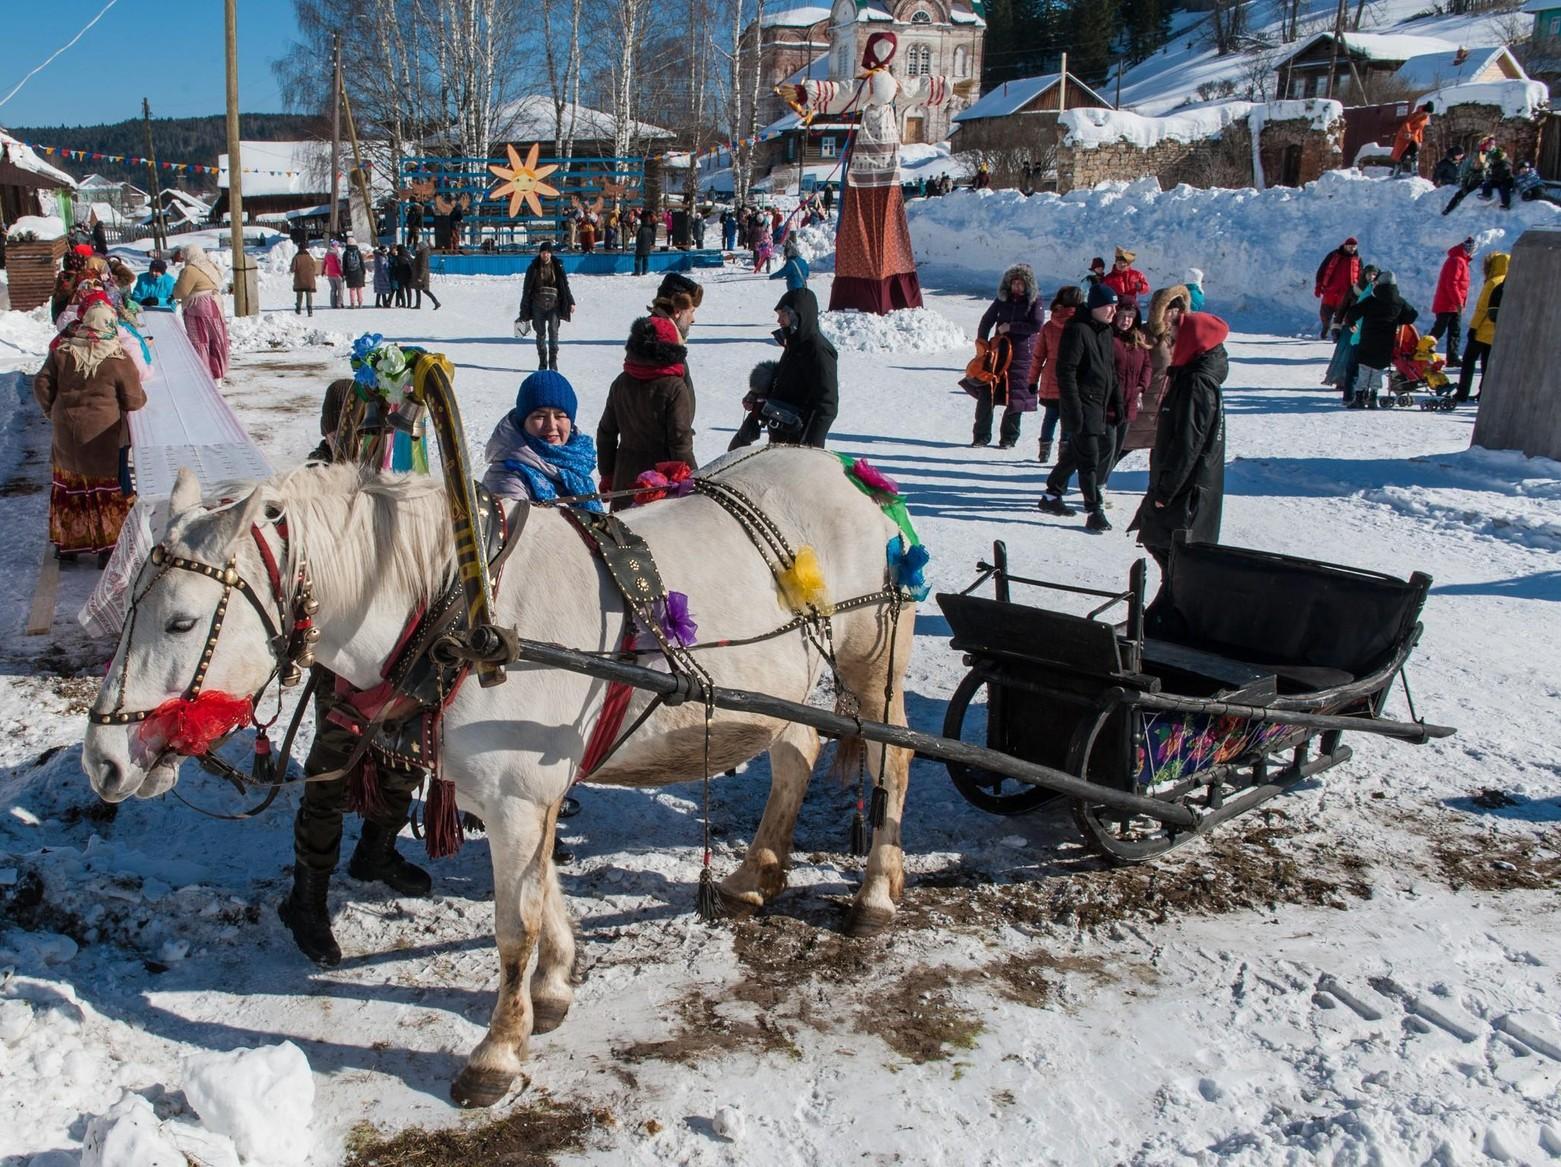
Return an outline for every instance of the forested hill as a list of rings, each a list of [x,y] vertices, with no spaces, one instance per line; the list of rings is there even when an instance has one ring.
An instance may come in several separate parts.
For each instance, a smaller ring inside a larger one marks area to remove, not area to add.
[[[7,126],[8,131],[20,139],[45,146],[59,146],[113,155],[144,156],[146,152],[145,128],[142,119],[131,119],[116,123],[85,126]],[[191,118],[152,118],[154,150],[160,161],[214,165],[227,147],[225,116],[217,115]],[[328,131],[321,118],[313,115],[271,114],[241,114],[240,131],[246,140],[274,141],[325,136]],[[101,160],[64,158],[55,155],[48,161],[79,179],[95,172],[114,179],[123,179],[145,186],[145,166],[130,167]],[[186,186],[193,189],[216,189],[216,175],[180,176]]]

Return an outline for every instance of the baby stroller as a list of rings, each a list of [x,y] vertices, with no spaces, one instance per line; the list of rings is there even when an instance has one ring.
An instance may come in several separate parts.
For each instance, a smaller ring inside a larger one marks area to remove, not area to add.
[[[1408,408],[1414,406],[1416,390],[1425,391],[1429,396],[1419,402],[1423,410],[1446,411],[1454,407],[1450,382],[1444,371],[1445,360],[1436,353],[1436,338],[1429,336],[1421,336],[1412,325],[1404,324],[1398,331],[1387,388],[1387,399],[1393,406]]]

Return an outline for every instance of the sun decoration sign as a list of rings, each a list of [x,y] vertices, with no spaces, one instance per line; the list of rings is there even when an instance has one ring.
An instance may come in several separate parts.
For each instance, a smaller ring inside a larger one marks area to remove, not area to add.
[[[533,143],[523,164],[514,145],[506,145],[510,166],[489,165],[490,171],[504,181],[496,184],[490,192],[491,198],[509,197],[509,217],[518,217],[522,206],[528,203],[534,216],[542,216],[539,195],[557,196],[559,191],[541,180],[559,168],[553,164],[538,167],[539,144]]]

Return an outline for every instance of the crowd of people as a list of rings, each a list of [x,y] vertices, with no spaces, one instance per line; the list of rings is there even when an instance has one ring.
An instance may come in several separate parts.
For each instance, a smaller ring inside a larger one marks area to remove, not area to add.
[[[1351,236],[1324,257],[1316,272],[1313,295],[1319,300],[1320,337],[1334,340],[1334,352],[1322,381],[1338,389],[1345,408],[1374,410],[1382,407],[1385,389],[1425,387],[1456,405],[1480,398],[1473,379],[1478,366],[1482,381],[1496,333],[1510,255],[1503,252],[1489,252],[1482,263],[1482,283],[1465,332],[1464,313],[1469,306],[1472,284],[1470,266],[1478,248],[1472,235],[1448,247],[1431,298],[1432,325],[1423,338],[1412,327],[1421,314],[1405,297],[1394,272],[1362,260],[1357,239]],[[1457,386],[1428,383],[1426,376],[1444,369],[1458,372]],[[1435,355],[1435,341],[1445,340],[1445,360]]]
[[[143,336],[143,312],[182,305],[189,340],[218,384],[226,377],[229,357],[228,333],[218,293],[224,277],[203,248],[189,244],[174,255],[181,268],[176,280],[162,259],[153,259],[144,273],[136,274],[119,259],[98,254],[90,242],[79,242],[66,253],[56,277],[49,307],[57,332],[43,366],[34,379],[35,399],[52,424],[49,540],[57,557],[65,562],[90,553],[105,565],[134,501],[128,416],[147,404],[143,382],[151,364],[151,350]]]
[[[1188,530],[1193,538],[1217,539],[1223,490],[1223,385],[1229,368],[1223,344],[1229,326],[1204,310],[1203,272],[1191,268],[1185,281],[1153,292],[1132,251],[1118,246],[1110,268],[1097,256],[1080,283],[1064,285],[1044,301],[1031,266],[1017,263],[1005,270],[977,329],[978,355],[961,384],[976,400],[971,446],[990,446],[997,407],[1003,407],[996,431],[1000,450],[1017,446],[1024,413],[1043,412],[1037,455],[1044,465],[1058,452],[1037,507],[1060,518],[1078,514],[1063,498],[1076,476],[1088,532],[1111,531],[1104,490],[1114,466],[1131,450],[1150,449],[1150,487],[1132,522],[1142,544],[1164,564],[1175,530]]]

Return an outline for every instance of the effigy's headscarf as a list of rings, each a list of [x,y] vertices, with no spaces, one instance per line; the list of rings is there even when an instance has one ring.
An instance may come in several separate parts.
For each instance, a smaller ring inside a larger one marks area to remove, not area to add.
[[[188,266],[193,266],[204,273],[212,282],[220,288],[222,283],[222,277],[219,270],[204,248],[197,244],[188,244],[183,247],[182,251],[184,263]]]
[[[85,377],[93,377],[103,361],[122,352],[117,330],[115,313],[111,306],[102,299],[88,305],[81,320],[71,326],[61,346],[74,362],[77,370]]]

